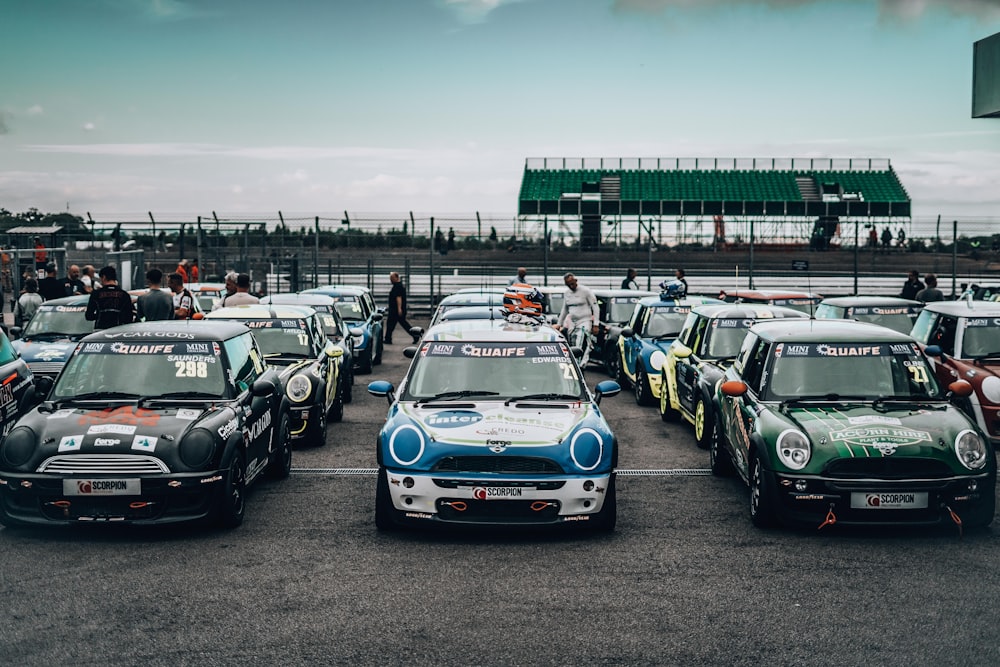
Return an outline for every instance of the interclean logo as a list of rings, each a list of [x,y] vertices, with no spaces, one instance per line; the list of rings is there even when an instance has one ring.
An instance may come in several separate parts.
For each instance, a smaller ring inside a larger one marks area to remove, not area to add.
[[[429,415],[426,419],[426,425],[439,428],[457,428],[475,424],[483,419],[483,415],[475,411],[465,410],[448,410]]]

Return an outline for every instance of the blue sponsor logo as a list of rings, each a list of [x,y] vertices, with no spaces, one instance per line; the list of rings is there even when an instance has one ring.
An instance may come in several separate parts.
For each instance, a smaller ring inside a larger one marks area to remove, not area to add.
[[[475,424],[483,419],[483,415],[475,411],[463,410],[450,410],[436,413],[427,417],[426,422],[427,425],[439,428],[457,428]]]

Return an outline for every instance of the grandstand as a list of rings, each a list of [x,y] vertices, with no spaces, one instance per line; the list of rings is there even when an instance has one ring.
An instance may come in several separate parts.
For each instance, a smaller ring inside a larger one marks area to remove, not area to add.
[[[812,230],[803,236],[807,239],[819,229],[827,242],[841,220],[862,221],[866,224],[910,223],[911,200],[888,159],[739,158],[527,158],[519,194],[518,214],[521,221],[553,218],[579,221],[581,245],[593,247],[600,244],[601,221],[617,224],[629,219],[655,221],[672,220],[688,222],[711,220],[715,224],[712,242],[721,243],[719,223],[723,220],[755,219]]]

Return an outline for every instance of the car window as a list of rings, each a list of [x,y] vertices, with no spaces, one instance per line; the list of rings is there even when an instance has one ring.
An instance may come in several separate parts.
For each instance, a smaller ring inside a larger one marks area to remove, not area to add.
[[[685,307],[661,306],[648,309],[649,315],[643,326],[641,336],[650,338],[663,337],[676,337],[683,325],[689,310]]]
[[[702,355],[706,348],[705,343],[709,328],[710,322],[708,318],[700,318],[696,323],[694,328],[692,341],[689,346],[697,355]]]
[[[682,327],[681,332],[678,336],[678,340],[687,347],[691,347],[691,342],[693,339],[692,333],[696,324],[700,318],[696,313],[690,313],[686,319]]]
[[[446,392],[477,391],[490,392],[500,398],[514,398],[531,394],[548,393],[586,398],[586,392],[581,373],[571,359],[569,350],[564,343],[492,342],[474,342],[459,344],[432,342],[422,348],[415,360],[405,387],[405,399],[412,400],[427,399]]]
[[[23,334],[23,338],[30,338],[42,334],[54,335],[59,334],[82,336],[94,332],[94,322],[85,319],[86,304],[80,305],[41,305],[26,327]]]
[[[233,380],[239,392],[247,390],[257,378],[262,368],[259,351],[255,344],[251,334],[247,333],[223,342],[231,366]]]
[[[759,393],[762,384],[769,346],[766,341],[760,339],[756,339],[753,346],[750,350],[744,361],[742,376],[744,381],[752,392]]]
[[[17,359],[19,354],[14,349],[8,337],[0,330],[0,364],[6,364]]]
[[[1000,358],[1000,319],[994,318],[963,318],[962,349],[958,355],[962,358],[990,358],[995,359]]]
[[[819,319],[840,319],[844,318],[845,312],[845,308],[827,304],[821,304],[817,306],[815,317]]]
[[[640,330],[640,324],[647,309],[647,307],[643,305],[635,305],[631,318],[628,324],[634,331],[639,332]]]
[[[699,356],[715,359],[733,359],[739,354],[749,327],[754,323],[751,319],[719,318],[712,321],[712,326],[708,332],[707,340],[701,344],[703,349]]]
[[[886,327],[902,333],[909,334],[913,327],[913,322],[920,310],[904,306],[902,307],[856,307],[849,309],[848,316],[858,321],[871,323]]]
[[[919,342],[925,344],[930,344],[931,335],[934,330],[939,314],[930,310],[924,310],[918,315],[910,334],[911,336]]]
[[[941,347],[942,351],[946,354],[951,355],[955,355],[955,344],[958,322],[957,318],[950,316],[942,315],[939,319],[934,329],[931,334],[929,344],[935,344]]]

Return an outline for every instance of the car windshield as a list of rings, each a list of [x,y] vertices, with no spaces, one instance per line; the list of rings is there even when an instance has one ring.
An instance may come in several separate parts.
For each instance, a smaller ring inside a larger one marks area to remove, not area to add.
[[[62,400],[97,394],[117,394],[141,397],[183,392],[225,397],[227,385],[219,346],[210,343],[145,341],[139,343],[133,339],[128,342],[98,343],[84,343],[68,361],[49,396],[53,400]]]
[[[902,333],[909,334],[913,327],[914,321],[919,313],[920,308],[913,308],[905,307],[857,307],[849,309],[849,317],[864,322],[872,323],[892,329]]]
[[[55,305],[41,306],[32,318],[24,330],[23,337],[28,338],[46,335],[56,335],[81,336],[93,333],[94,329],[94,322],[85,319],[86,304],[67,306]]]
[[[565,301],[565,294],[561,292],[552,292],[545,294],[546,306],[546,312],[554,314],[558,314],[561,310]],[[628,315],[631,315],[632,310],[630,306]]]
[[[964,321],[965,327],[960,358],[991,358],[995,359],[1000,358],[1000,318],[970,318]]]
[[[352,297],[335,297],[338,299],[335,305],[336,310],[344,320],[351,321],[365,321],[362,309],[361,303]]]
[[[770,299],[766,301],[772,305],[777,305],[786,307],[808,314],[813,314],[818,304],[821,299],[817,298],[779,298],[777,299]]]
[[[651,338],[677,336],[681,331],[687,315],[690,311],[690,307],[664,306],[650,309],[650,313],[641,336]]]
[[[313,355],[313,348],[310,344],[310,339],[305,320],[286,320],[273,319],[269,320],[242,321],[253,331],[253,335],[265,357],[283,356],[304,357],[309,357]]]
[[[939,386],[926,360],[914,343],[858,343],[814,344],[781,343],[776,346],[766,390],[767,397],[774,400],[785,400],[799,398],[819,398],[835,395],[847,397],[924,399],[940,397]]]
[[[739,352],[749,327],[755,322],[751,319],[713,319],[706,342],[706,353],[702,355],[707,358],[720,359],[728,359],[735,358]]]
[[[638,299],[634,297],[613,297],[608,304],[606,322],[622,324],[629,321],[634,310],[634,305]]]
[[[404,400],[426,400],[452,392],[479,392],[501,400],[539,394],[548,394],[584,398],[587,394],[579,371],[564,343],[493,342],[457,343],[430,342],[424,344],[419,351],[406,384]]]

